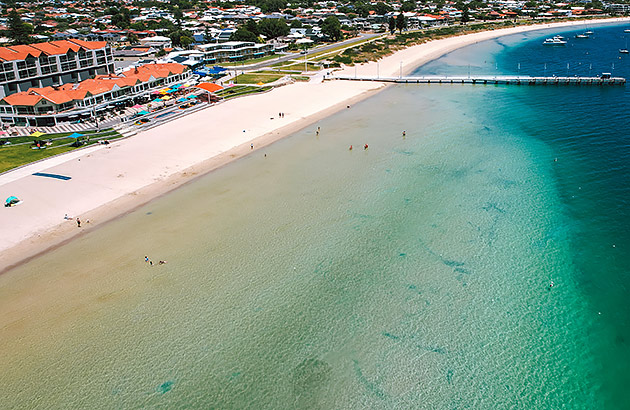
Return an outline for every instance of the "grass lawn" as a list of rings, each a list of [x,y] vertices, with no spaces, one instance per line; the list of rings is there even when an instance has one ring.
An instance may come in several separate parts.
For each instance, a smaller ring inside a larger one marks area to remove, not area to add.
[[[217,65],[225,67],[237,67],[239,66],[253,64],[262,62],[278,58],[278,55],[271,55],[267,56],[258,58],[235,62],[231,63],[219,63],[215,65]]]
[[[294,63],[290,65],[278,67],[284,70],[292,70],[302,72],[304,71],[304,64],[303,62],[301,63]],[[311,62],[307,62],[307,71],[318,71],[321,69],[320,66],[315,64]]]
[[[227,87],[222,90],[217,91],[215,94],[225,99],[229,99],[234,97],[257,93],[264,92],[271,89],[273,87],[258,87],[243,85],[236,85],[231,87]]]
[[[235,83],[242,84],[257,84],[261,82],[265,84],[275,81],[283,77],[283,74],[269,73],[270,74],[264,73],[249,73],[245,74],[241,74],[236,77]]]
[[[72,133],[62,133],[58,134],[46,134],[38,138],[30,137],[15,137],[7,138],[12,144],[0,146],[0,172],[2,172],[33,162],[69,151],[78,149],[69,145],[76,141],[74,138],[66,138]],[[113,140],[120,137],[119,133],[113,130],[105,130],[98,133],[95,131],[81,133],[87,136],[93,134],[92,140],[86,144],[91,145],[96,144],[98,140]],[[44,149],[32,149],[32,144],[35,139],[42,140],[53,139],[52,145],[48,146]]]

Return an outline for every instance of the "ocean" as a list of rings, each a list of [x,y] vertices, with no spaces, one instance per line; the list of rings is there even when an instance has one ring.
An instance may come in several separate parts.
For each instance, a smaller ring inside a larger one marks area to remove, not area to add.
[[[626,86],[598,87],[427,85],[397,85],[276,143],[201,178],[109,224],[0,276],[0,368],[0,408],[397,408],[430,409],[493,408],[628,408],[630,316],[626,298],[630,277],[623,259],[629,248],[628,92]],[[534,75],[585,75],[606,72],[630,78],[627,56],[617,52],[626,45],[622,25],[589,27],[595,32],[588,40],[573,38],[587,27],[561,33],[569,39],[566,47],[542,47],[546,31],[509,36],[460,49],[418,69],[415,74],[492,73]]]

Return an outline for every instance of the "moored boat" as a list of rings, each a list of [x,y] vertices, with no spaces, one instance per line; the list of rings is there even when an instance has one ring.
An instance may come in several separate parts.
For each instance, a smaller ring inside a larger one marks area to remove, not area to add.
[[[543,45],[551,45],[553,46],[566,45],[567,43],[563,37],[559,36],[553,36],[555,37],[545,39],[543,43]]]

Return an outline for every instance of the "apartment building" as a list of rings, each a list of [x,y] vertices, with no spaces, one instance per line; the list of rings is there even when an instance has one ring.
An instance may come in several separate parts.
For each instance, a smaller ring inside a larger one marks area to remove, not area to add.
[[[192,80],[193,73],[184,65],[173,63],[164,64],[148,64],[131,69],[118,74],[105,74],[74,84],[68,84],[52,87],[31,88],[27,91],[18,92],[0,99],[0,120],[5,124],[36,126],[53,126],[61,122],[93,117],[98,113],[122,106],[130,106],[139,101],[148,98],[157,90],[187,81]]]
[[[0,47],[0,98],[19,92],[26,91],[31,88],[39,88],[83,81],[96,75],[114,72],[114,62],[111,49],[105,41],[87,41],[72,39],[26,45]]]
[[[222,43],[213,43],[202,45],[196,47],[199,51],[203,52],[205,62],[212,63],[231,61],[237,61],[266,56],[274,53],[274,44],[261,44],[250,42],[230,41]]]

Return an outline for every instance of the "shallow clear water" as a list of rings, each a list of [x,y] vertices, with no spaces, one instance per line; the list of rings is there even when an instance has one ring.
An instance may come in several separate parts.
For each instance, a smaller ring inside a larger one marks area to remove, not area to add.
[[[207,176],[123,218],[0,277],[0,308],[3,312],[0,359],[2,369],[0,399],[7,407],[358,408],[624,408],[627,311],[622,304],[628,280],[621,259],[627,247],[627,142],[622,125],[627,123],[627,111],[614,108],[627,103],[625,88],[580,88],[433,86],[395,86],[318,124],[323,131],[316,137],[314,126]],[[506,67],[541,53],[538,40],[527,42],[515,37],[462,49],[420,70],[425,72],[466,68],[471,56]],[[151,267],[143,261],[144,255],[169,263]]]

